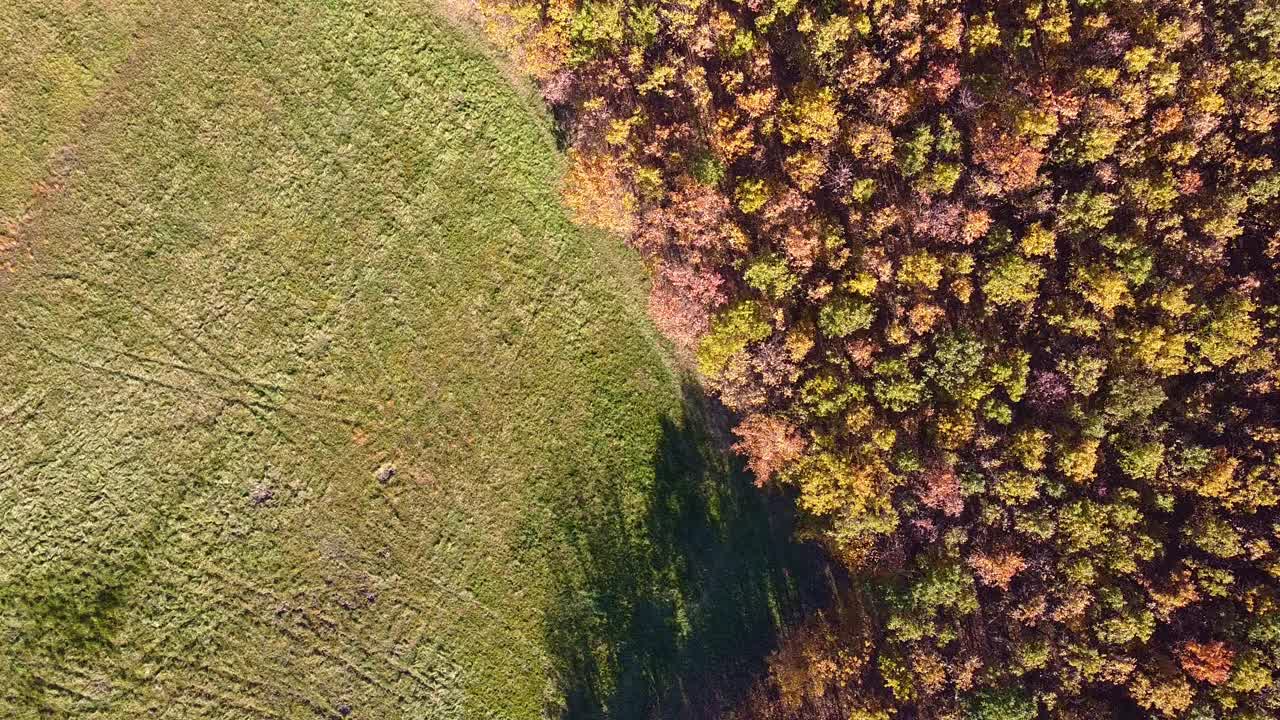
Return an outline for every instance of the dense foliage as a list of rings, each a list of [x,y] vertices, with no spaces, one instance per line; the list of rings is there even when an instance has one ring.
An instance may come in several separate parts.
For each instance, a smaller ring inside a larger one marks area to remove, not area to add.
[[[841,630],[802,660],[814,675],[806,702],[841,692],[856,717],[1097,718],[1128,713],[1198,719],[1275,717],[1280,707],[1280,376],[1280,170],[1280,7],[1269,0],[1005,0],[1001,2],[732,0],[510,0],[497,14],[550,101],[566,112],[573,157],[568,200],[585,218],[628,234],[654,271],[651,312],[738,417],[739,446],[761,481],[793,486],[817,533],[870,587],[865,631]]]

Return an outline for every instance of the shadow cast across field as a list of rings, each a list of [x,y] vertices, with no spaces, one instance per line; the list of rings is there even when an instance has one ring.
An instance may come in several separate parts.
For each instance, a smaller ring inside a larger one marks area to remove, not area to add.
[[[611,476],[594,482],[577,478],[577,486],[561,496],[553,521],[563,552],[552,562],[555,587],[546,617],[546,641],[562,703],[556,710],[564,720],[584,718],[713,718],[735,705],[761,671],[781,629],[812,607],[826,603],[825,558],[814,546],[794,542],[790,501],[761,492],[715,431],[709,412],[711,404],[694,385],[684,386],[684,417],[662,417],[660,437],[653,459],[653,483],[641,494]]]

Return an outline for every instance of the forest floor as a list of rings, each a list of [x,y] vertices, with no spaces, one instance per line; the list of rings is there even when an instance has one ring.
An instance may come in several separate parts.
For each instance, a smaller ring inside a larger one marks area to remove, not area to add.
[[[618,241],[574,229],[556,200],[562,161],[546,111],[471,38],[410,0],[41,0],[0,4],[0,242],[0,635],[0,718],[479,718],[707,716],[759,667],[776,629],[797,604],[816,560],[710,437],[703,401],[681,376],[643,316],[643,268]]]

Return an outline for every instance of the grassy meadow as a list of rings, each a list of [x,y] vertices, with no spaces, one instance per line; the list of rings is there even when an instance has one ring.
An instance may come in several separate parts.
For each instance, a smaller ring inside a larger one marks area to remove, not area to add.
[[[0,643],[0,718],[482,718],[703,716],[733,699],[730,687],[757,668],[773,629],[797,602],[796,574],[812,567],[807,551],[780,541],[790,532],[709,438],[712,425],[643,317],[643,268],[617,240],[580,232],[567,221],[555,194],[562,161],[546,111],[465,34],[409,0],[37,0],[0,7],[0,125]]]

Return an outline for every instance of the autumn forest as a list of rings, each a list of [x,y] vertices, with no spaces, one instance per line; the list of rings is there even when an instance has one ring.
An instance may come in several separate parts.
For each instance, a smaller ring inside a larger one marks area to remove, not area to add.
[[[823,545],[854,577],[853,590],[785,640],[756,699],[755,716],[1007,720],[1146,717],[1257,720],[1280,715],[1280,245],[1280,6],[1265,0],[1002,0],[997,2],[745,0],[493,0],[488,16],[563,119],[572,162],[564,195],[580,221],[622,234],[643,255],[652,277],[649,313],[734,417],[733,434],[763,492],[793,496],[804,518],[799,532]]]

